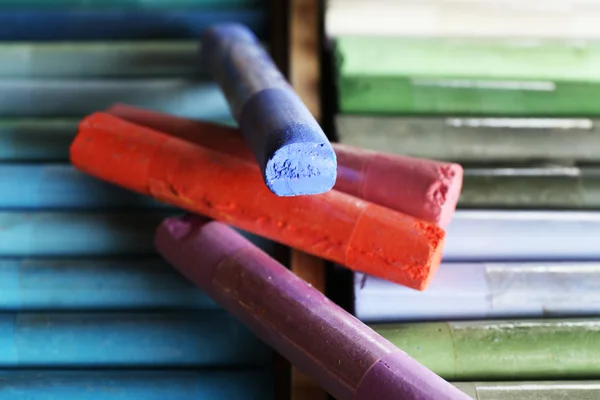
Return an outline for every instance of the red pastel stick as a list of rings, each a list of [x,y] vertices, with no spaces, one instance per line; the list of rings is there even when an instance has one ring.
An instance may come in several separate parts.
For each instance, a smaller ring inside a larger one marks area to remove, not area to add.
[[[334,190],[320,195],[287,197],[277,197],[264,184],[260,173],[253,163],[141,126],[120,119],[105,113],[96,113],[84,119],[80,124],[78,133],[70,149],[71,162],[83,172],[195,213],[201,214],[356,270],[420,290],[425,289],[440,263],[445,233],[438,226]]]
[[[341,144],[332,144],[337,156],[338,169],[335,189],[438,225],[444,228],[450,221],[456,208],[462,185],[463,168],[458,164],[388,154]],[[191,141],[211,149],[253,161],[254,157],[238,129],[215,124],[185,119],[122,104],[118,104],[108,109],[108,113],[141,125]]]

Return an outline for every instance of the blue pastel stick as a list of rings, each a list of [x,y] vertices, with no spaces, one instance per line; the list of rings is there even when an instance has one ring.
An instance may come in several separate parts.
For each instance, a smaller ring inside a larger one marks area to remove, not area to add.
[[[146,196],[142,196],[92,177],[77,170],[69,164],[0,164],[0,210],[15,209],[103,209],[130,208],[135,207],[142,208],[170,207]]]
[[[203,35],[201,56],[202,66],[208,70],[223,89],[233,115],[239,126],[261,169],[265,183],[272,192],[279,196],[288,196],[318,194],[329,190],[336,184],[337,162],[334,150],[318,123],[275,65],[254,34],[241,24],[227,23],[209,28]]]
[[[51,370],[0,370],[0,400],[55,400],[59,399],[70,400],[130,400],[134,399],[149,400],[275,400],[273,372],[267,368],[262,369],[181,371],[163,370],[156,371],[140,370],[79,371]]]
[[[154,231],[163,218],[173,213],[155,211],[157,212],[87,213],[64,212],[60,213],[34,212],[0,212],[0,256],[18,257],[41,256],[105,256],[128,255],[154,255],[153,237]]]
[[[218,308],[213,301],[158,257],[148,258],[133,257],[112,259],[102,258],[90,259],[68,258],[38,258],[12,259],[0,258],[0,311],[74,311],[97,310],[179,310],[192,309],[197,310]]]
[[[0,9],[4,10],[43,9],[54,10],[59,9],[104,10],[109,9],[132,10],[171,10],[175,9],[180,10],[200,10],[233,9],[253,7],[268,7],[268,0],[0,0]]]
[[[232,21],[244,24],[254,31],[261,37],[265,37],[268,29],[268,14],[262,10],[222,11],[197,10],[125,11],[78,10],[10,11],[0,12],[0,41],[66,41],[107,40],[197,39],[207,27],[213,24]]]
[[[0,119],[0,161],[69,161],[68,148],[76,134],[79,119],[63,119],[55,118],[43,119]]]
[[[242,325],[222,310],[207,310],[191,313],[172,313],[168,314],[148,313],[0,313],[0,368],[14,367],[25,368],[51,367],[56,368],[74,368],[85,367],[104,368],[117,367],[158,368],[175,367],[264,366],[270,364],[272,351]]]
[[[121,102],[183,117],[218,121],[232,119],[226,100],[216,83],[204,80],[195,80],[176,78],[145,78],[143,79],[107,79],[97,80],[75,79],[71,80],[49,79],[18,80],[8,79],[0,80],[0,117],[38,118],[43,117],[69,116],[80,117],[109,107],[115,103]]]
[[[100,256],[104,257],[119,256],[144,256],[156,254],[153,243],[155,230],[165,217],[181,214],[178,210],[157,209],[144,211],[110,212],[28,212],[7,211],[0,212],[0,257],[29,257],[66,256],[73,257]],[[261,237],[242,232],[247,238],[267,252],[273,255],[274,247],[273,243]]]

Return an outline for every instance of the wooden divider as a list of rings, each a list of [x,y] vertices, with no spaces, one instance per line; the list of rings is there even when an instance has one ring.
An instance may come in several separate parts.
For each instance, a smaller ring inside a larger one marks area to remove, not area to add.
[[[321,79],[320,51],[322,39],[321,34],[322,15],[320,0],[289,0],[289,61],[288,65],[290,81],[298,94],[318,121],[322,118],[320,85]],[[323,292],[325,291],[325,285],[324,260],[315,257],[292,249],[290,262],[291,270],[309,283],[315,288]],[[329,395],[307,376],[292,365],[291,376],[291,400],[327,400]]]

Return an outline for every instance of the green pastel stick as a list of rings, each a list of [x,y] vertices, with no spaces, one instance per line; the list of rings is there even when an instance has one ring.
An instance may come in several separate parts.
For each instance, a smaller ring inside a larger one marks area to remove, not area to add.
[[[517,382],[455,382],[452,384],[474,399],[479,400],[512,400],[516,399],[523,400],[596,400],[600,398],[600,381],[525,381]]]
[[[595,162],[600,162],[600,121],[586,118],[526,118],[484,117],[474,118],[453,116],[445,117],[422,117],[338,115],[336,119],[336,129],[341,143],[410,156],[465,163],[522,163],[541,160]]]
[[[522,168],[466,168],[464,172],[463,184],[458,206],[465,208],[516,208],[525,209],[529,208],[538,209],[591,209],[600,208],[600,168],[556,167]]]
[[[600,44],[586,41],[492,39],[443,39],[388,37],[358,37],[344,36],[338,38],[336,49],[338,69],[339,104],[342,113],[414,113],[418,114],[455,113],[507,115],[600,115],[600,102],[595,101],[600,94]]]
[[[493,320],[453,322],[378,325],[372,326],[374,330],[434,372],[448,380],[506,380],[581,379],[597,377],[600,373],[600,319],[561,319],[498,321]]]

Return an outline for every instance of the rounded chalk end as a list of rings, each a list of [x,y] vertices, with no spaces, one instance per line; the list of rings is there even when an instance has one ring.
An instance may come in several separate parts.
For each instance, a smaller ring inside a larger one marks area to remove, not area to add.
[[[266,162],[264,173],[267,186],[276,196],[291,196],[320,194],[331,190],[335,184],[337,173],[337,159],[334,151],[329,142],[323,143],[297,142],[285,145],[277,149]]]
[[[440,178],[430,190],[427,197],[435,204],[438,209],[437,224],[444,228],[450,223],[456,209],[462,189],[463,175],[463,169],[461,165],[457,164],[444,164],[439,169]]]

